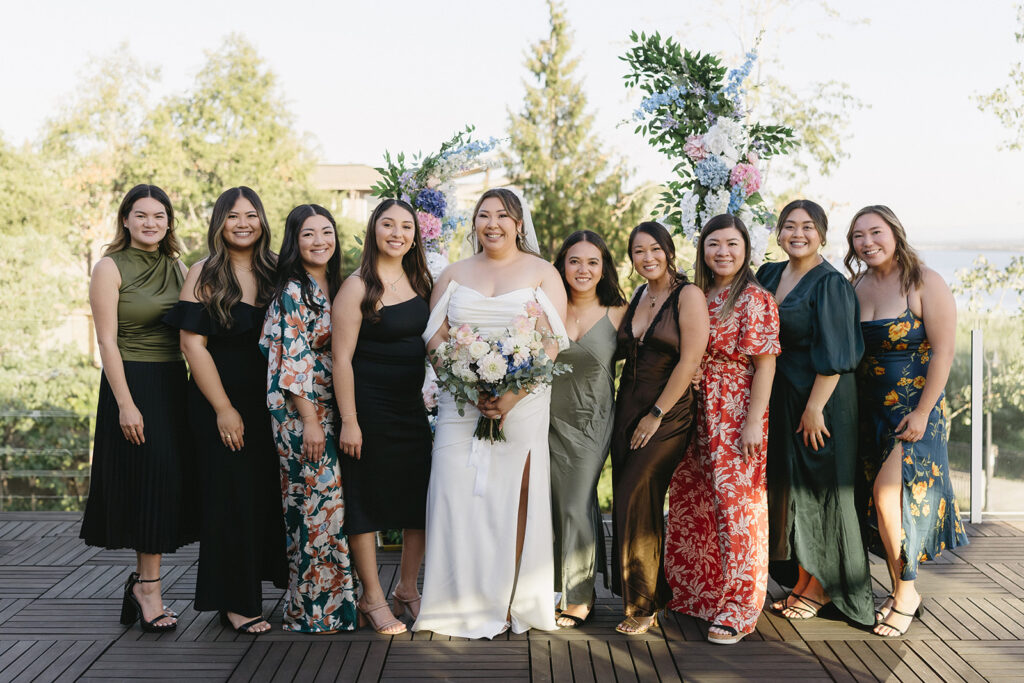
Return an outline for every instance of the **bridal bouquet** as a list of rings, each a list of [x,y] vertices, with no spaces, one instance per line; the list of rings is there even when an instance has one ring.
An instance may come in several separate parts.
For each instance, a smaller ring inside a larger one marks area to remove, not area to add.
[[[508,392],[529,391],[536,387],[551,383],[554,376],[571,371],[570,365],[555,362],[546,354],[543,344],[548,335],[537,329],[537,323],[543,311],[538,303],[531,301],[526,304],[523,313],[515,317],[502,334],[492,337],[485,336],[468,324],[449,328],[449,339],[441,343],[431,354],[437,377],[437,384],[452,394],[460,415],[464,414],[464,408],[467,403],[475,403],[484,395],[498,397]],[[498,419],[480,416],[473,437],[492,442],[506,440]]]
[[[744,84],[758,55],[749,51],[742,66],[728,71],[714,55],[690,53],[673,40],[634,32],[630,36],[634,44],[622,58],[631,68],[625,78],[627,87],[637,87],[646,94],[633,116],[637,133],[675,163],[674,177],[666,182],[654,212],[696,244],[703,225],[715,215],[728,213],[741,218],[750,230],[753,259],[758,262],[764,253],[775,216],[761,195],[763,166],[770,157],[786,153],[794,144],[793,130],[779,125],[766,125],[748,120]]]

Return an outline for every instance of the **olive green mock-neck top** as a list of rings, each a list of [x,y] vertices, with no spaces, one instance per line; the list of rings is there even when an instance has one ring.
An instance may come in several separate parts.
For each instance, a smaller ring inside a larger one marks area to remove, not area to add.
[[[121,275],[117,315],[118,324],[117,345],[123,361],[165,362],[182,360],[178,330],[162,322],[162,317],[178,300],[185,277],[176,261],[159,251],[150,252],[132,247],[110,254]]]

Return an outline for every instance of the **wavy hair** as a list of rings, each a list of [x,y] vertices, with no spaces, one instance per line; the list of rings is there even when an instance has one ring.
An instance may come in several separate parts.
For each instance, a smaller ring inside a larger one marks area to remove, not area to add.
[[[140,199],[148,197],[157,200],[164,206],[167,216],[167,232],[159,244],[159,250],[170,258],[175,259],[180,255],[182,248],[174,230],[174,209],[168,196],[160,187],[149,184],[138,184],[129,190],[123,199],[117,212],[116,225],[116,232],[113,239],[105,247],[103,254],[105,256],[127,249],[131,244],[131,237],[125,223],[135,204]]]
[[[572,292],[565,275],[565,262],[569,249],[579,243],[584,242],[592,244],[599,250],[602,260],[602,272],[601,277],[596,287],[596,294],[601,305],[605,307],[614,307],[623,305],[627,302],[618,281],[618,275],[613,258],[604,240],[595,232],[588,230],[578,230],[569,235],[565,240],[554,259],[554,264],[560,275],[568,297],[572,299]]]
[[[901,293],[908,293],[922,285],[923,281],[922,261],[908,241],[905,229],[900,221],[891,209],[884,205],[870,205],[859,210],[851,220],[847,235],[848,250],[843,262],[850,275],[850,281],[855,285],[867,271],[861,268],[862,262],[857,256],[853,244],[853,231],[856,221],[864,215],[875,214],[891,229],[896,244],[894,256],[901,273]],[[857,265],[856,272],[853,266],[855,261]]]
[[[332,302],[341,284],[341,258],[335,219],[327,209],[317,204],[305,204],[296,207],[287,215],[277,267],[277,279],[274,295],[275,299],[280,298],[289,282],[294,279],[300,284],[302,302],[319,315],[324,309],[316,302],[310,276],[304,266],[298,244],[299,236],[304,221],[315,215],[320,215],[327,219],[334,230],[335,248],[327,264],[326,273],[329,291],[324,293]]]
[[[411,215],[415,230],[413,245],[402,259],[402,268],[408,278],[414,291],[423,298],[429,300],[433,282],[428,268],[419,225],[414,208],[408,203],[399,199],[385,199],[375,207],[369,218],[362,253],[359,274],[365,286],[365,294],[360,306],[363,317],[375,323],[380,319],[378,305],[384,292],[384,287],[377,269],[379,257],[376,234],[376,225],[385,211],[395,206],[400,207]]]
[[[524,217],[524,211],[519,197],[512,191],[506,188],[493,188],[483,193],[473,209],[472,218],[472,225],[473,235],[476,231],[476,216],[483,202],[487,199],[493,197],[499,199],[509,216],[516,222],[522,224]],[[516,245],[519,251],[540,257],[538,253],[529,248],[526,244],[524,233],[520,233],[517,228],[516,239]],[[477,254],[483,250],[482,243],[478,240],[476,248]]]
[[[741,234],[744,244],[744,261],[729,286],[729,293],[722,307],[721,320],[727,320],[733,313],[738,299],[750,285],[763,289],[749,265],[751,257],[751,247],[748,229],[740,218],[728,214],[721,214],[710,219],[701,231],[697,249],[694,278],[695,284],[707,293],[714,284],[715,280],[714,273],[705,260],[705,243],[712,234],[723,229],[734,228]]]
[[[257,286],[257,305],[263,306],[272,299],[275,287],[275,258],[270,249],[271,238],[270,229],[262,203],[256,192],[244,185],[224,191],[218,198],[213,208],[207,236],[209,254],[202,268],[194,290],[196,298],[205,305],[209,313],[224,327],[230,329],[233,325],[231,310],[242,298],[242,289],[235,275],[229,254],[230,249],[223,235],[225,223],[238,200],[244,198],[252,204],[257,214],[261,232],[251,255],[251,267]]]

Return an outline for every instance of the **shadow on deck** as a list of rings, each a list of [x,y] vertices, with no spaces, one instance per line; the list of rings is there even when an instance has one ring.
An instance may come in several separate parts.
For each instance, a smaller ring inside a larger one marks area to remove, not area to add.
[[[214,612],[196,613],[192,608],[198,546],[192,545],[164,559],[165,602],[181,614],[178,631],[158,636],[118,625],[121,586],[134,561],[134,552],[91,549],[78,540],[79,513],[0,513],[0,681],[103,680],[415,681],[420,680],[663,681],[810,679],[844,681],[955,681],[1022,680],[1024,657],[1024,523],[994,522],[968,527],[972,543],[964,549],[945,552],[938,562],[925,565],[918,580],[925,611],[902,639],[882,639],[841,619],[834,610],[807,622],[792,622],[764,613],[755,633],[733,647],[705,643],[707,623],[673,613],[646,636],[629,638],[613,631],[621,616],[621,601],[600,588],[594,617],[582,628],[550,633],[509,634],[493,641],[470,641],[423,633],[384,637],[367,630],[324,636],[304,636],[277,631],[257,638],[222,629]],[[275,627],[281,622],[281,590],[265,590],[265,609]],[[385,590],[396,580],[397,553],[382,553],[380,559]],[[873,557],[876,596],[883,596],[884,565]],[[774,582],[769,589],[771,599],[783,596]]]

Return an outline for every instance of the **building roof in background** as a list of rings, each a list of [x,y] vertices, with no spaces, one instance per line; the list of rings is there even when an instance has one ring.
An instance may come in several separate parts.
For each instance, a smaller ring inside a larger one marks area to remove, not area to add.
[[[380,173],[372,167],[364,164],[319,164],[314,168],[313,181],[318,190],[351,190],[367,191],[382,178]]]

